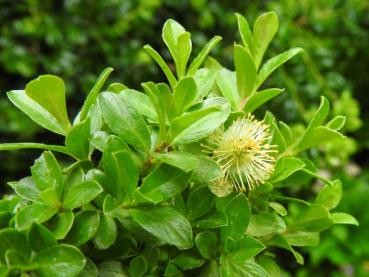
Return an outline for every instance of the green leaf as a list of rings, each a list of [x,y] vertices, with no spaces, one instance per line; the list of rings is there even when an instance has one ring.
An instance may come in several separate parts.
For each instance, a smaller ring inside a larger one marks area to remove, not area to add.
[[[115,133],[128,143],[138,150],[142,150],[147,151],[150,149],[150,137],[148,129],[141,115],[134,109],[125,102],[121,94],[117,94],[109,92],[104,92],[99,95],[98,100],[98,104],[102,112],[105,121],[113,132]]]
[[[98,277],[99,275],[99,273],[97,267],[93,261],[90,259],[88,257],[84,268],[80,273],[78,276],[79,277]]]
[[[109,216],[105,215],[101,215],[98,229],[96,233],[94,241],[98,249],[106,249],[113,245],[117,237],[117,227],[115,223],[114,219]]]
[[[88,159],[89,153],[89,149],[90,145],[89,141],[90,135],[90,119],[86,119],[86,120],[80,123],[74,125],[70,130],[66,136],[65,140],[65,144],[68,149],[73,155],[79,159]]]
[[[266,246],[258,240],[249,236],[244,235],[237,243],[236,243],[232,252],[230,255],[232,255],[233,259],[246,259],[253,258],[267,248],[266,247]]]
[[[305,163],[301,160],[297,158],[291,157],[281,157],[277,162],[276,167],[276,172],[274,173],[270,179],[270,183],[271,182],[275,183],[280,182],[286,179],[293,174],[298,171],[305,167]]]
[[[24,207],[17,212],[15,219],[17,228],[22,229],[20,230],[25,229],[31,226],[33,222],[38,223],[42,223],[46,221],[51,218],[51,217],[57,213],[57,209],[44,204],[35,203]]]
[[[184,253],[180,254],[171,261],[172,263],[176,265],[183,270],[190,270],[196,268],[197,268],[203,265],[205,261],[201,258],[193,257],[195,256],[188,254],[190,253]]]
[[[143,197],[146,199],[155,204],[159,203],[174,196],[179,193],[188,185],[188,181],[192,173],[185,172],[175,167],[165,164],[161,164],[159,167],[152,171],[149,175],[144,178],[141,186],[138,191],[139,195],[135,197],[139,199]]]
[[[196,83],[197,89],[197,93],[196,100],[198,101],[208,95],[212,88],[213,88],[215,80],[216,80],[216,71],[211,69],[205,68],[200,68],[202,69],[197,70],[193,77],[194,77]]]
[[[201,109],[191,112],[185,114],[181,116],[176,118],[172,123],[170,127],[170,131],[173,145],[184,144],[193,142],[205,137],[220,126],[227,118],[230,112],[230,106],[224,99],[216,97],[218,98],[211,98],[204,101]]]
[[[49,151],[45,151],[35,162],[31,169],[32,177],[40,191],[52,188],[56,190],[60,197],[62,192],[64,182],[61,169],[56,159],[53,154]]]
[[[254,47],[254,39],[251,30],[247,21],[246,18],[241,15],[237,13],[236,14],[236,15],[238,23],[238,27],[241,38],[244,46],[248,51],[249,53],[253,54],[255,50]]]
[[[332,213],[332,220],[334,224],[348,224],[352,225],[359,226],[359,222],[352,216],[348,214],[339,212],[340,213]]]
[[[105,68],[96,81],[94,85],[88,95],[82,107],[80,112],[77,116],[74,121],[74,124],[84,121],[92,107],[92,106],[96,104],[96,100],[100,91],[102,87],[113,70],[113,68],[107,67],[109,68]]]
[[[260,87],[269,76],[278,68],[296,55],[302,52],[304,50],[301,48],[292,48],[276,56],[275,56],[264,63],[258,74],[256,84],[256,88]]]
[[[338,131],[339,130],[343,128],[346,122],[346,118],[345,116],[337,115],[339,116],[335,116],[332,120],[327,123],[326,127],[328,127],[330,129]]]
[[[154,158],[159,161],[166,164],[180,169],[185,172],[189,172],[193,170],[198,167],[199,163],[199,161],[196,156],[190,153],[184,152],[174,151],[169,152],[160,154],[153,154]]]
[[[287,240],[290,245],[302,247],[303,246],[317,246],[319,243],[320,238],[319,237],[319,233],[317,232],[294,231],[293,231],[291,232],[287,232],[284,236]]]
[[[175,88],[173,96],[174,98],[174,102],[176,107],[177,115],[180,115],[188,109],[193,103],[197,95],[197,86],[195,81],[193,77],[185,77],[178,82]]]
[[[0,239],[1,243],[0,252],[0,261],[6,262],[3,258],[7,250],[14,250],[19,253],[25,258],[28,259],[31,253],[31,250],[28,245],[27,242],[25,234],[15,230],[11,228],[8,228],[0,230]]]
[[[223,227],[221,231],[223,240],[230,237],[236,241],[242,237],[245,233],[250,221],[251,214],[250,205],[248,200],[244,194],[240,193],[234,197],[228,205],[225,211],[228,221],[228,227]]]
[[[23,269],[27,269],[29,262],[22,254],[14,250],[7,250],[5,254],[5,259],[7,266],[11,267],[9,268]]]
[[[52,218],[49,222],[49,227],[50,231],[54,234],[55,238],[58,240],[64,239],[72,227],[74,220],[74,214],[71,210],[67,210],[59,213]]]
[[[124,271],[122,266],[120,262],[112,260],[108,260],[103,262],[98,265],[99,277],[113,277],[111,276],[118,277],[127,277],[127,275]]]
[[[137,185],[139,176],[138,168],[137,167],[128,148],[123,141],[114,136],[109,137],[103,153],[103,161],[105,173],[108,178],[109,182],[105,183],[107,191],[110,193],[120,201],[126,200],[132,197]]]
[[[9,182],[8,185],[12,187],[16,193],[18,195],[27,200],[34,202],[42,203],[42,201],[40,201],[39,194],[40,192],[34,181],[33,181],[31,177],[27,177],[25,178],[18,180],[20,181]]]
[[[14,105],[21,110],[35,122],[44,128],[57,134],[64,135],[68,132],[69,127],[67,128],[61,123],[50,113],[44,108],[35,101],[30,98],[23,90],[12,90],[14,91],[7,92],[7,96]]]
[[[318,109],[315,113],[311,121],[310,122],[306,132],[322,125],[324,121],[327,117],[329,113],[330,108],[328,99],[322,95],[320,105]]]
[[[36,276],[45,277],[53,276],[57,277],[72,276],[77,276],[81,272],[85,265],[86,259],[78,248],[70,245],[56,245],[40,252],[36,254],[32,261],[33,264],[37,265],[37,269],[33,271],[38,275]]]
[[[306,149],[329,143],[337,142],[338,141],[342,141],[346,139],[346,137],[340,133],[336,131],[324,126],[320,126],[306,133],[301,140],[300,140],[295,148],[298,152],[302,151]]]
[[[198,167],[194,169],[191,179],[192,182],[200,184],[209,182],[217,179],[221,177],[222,176],[222,172],[218,164],[215,162],[205,157],[199,156],[198,157]]]
[[[177,77],[180,79],[185,75],[187,63],[192,49],[192,45],[190,35],[190,33],[186,32],[184,28],[177,22],[169,18],[165,23],[163,27],[162,34],[163,39],[171,54],[175,63],[176,67]]]
[[[248,52],[245,48],[240,45],[235,44],[234,49],[234,59],[236,74],[238,92],[241,98],[245,98],[251,95],[254,91],[257,71],[256,67],[255,62],[250,52]]]
[[[330,210],[336,207],[339,203],[341,199],[342,195],[342,185],[340,181],[341,180],[335,180],[332,184],[331,186],[326,185],[319,193],[316,199],[315,203],[318,204],[325,206],[328,210]]]
[[[251,259],[243,260],[245,259],[232,259],[232,256],[226,256],[222,255],[220,259],[220,264],[221,276],[224,277],[232,277],[236,276],[251,277],[269,277],[267,272],[259,265]]]
[[[187,217],[191,220],[195,220],[209,212],[213,204],[214,200],[214,194],[211,193],[207,186],[201,186],[192,191],[189,195],[187,202],[187,212],[188,210]]]
[[[277,32],[279,27],[279,23],[278,18],[275,12],[267,12],[258,17],[255,22],[253,28],[253,35],[255,46],[255,52],[254,56],[256,61],[256,68],[258,68],[262,60],[264,54],[273,38]]]
[[[129,105],[142,115],[154,121],[157,121],[158,119],[157,113],[154,106],[149,97],[145,94],[135,90],[131,89],[126,89],[121,92],[121,96],[128,105]]]
[[[106,90],[107,91],[117,93],[119,93],[126,89],[127,89],[129,88],[125,85],[121,83],[111,83]]]
[[[269,277],[281,277],[281,272],[280,268],[274,259],[265,255],[265,256],[258,257],[257,261],[259,265],[261,265],[267,272]]]
[[[272,237],[272,239],[268,242],[268,246],[276,246],[287,250],[291,252],[295,258],[298,264],[302,265],[304,264],[304,259],[302,255],[293,249],[293,248],[289,243],[286,238],[280,235],[276,235]]]
[[[211,259],[217,254],[218,240],[217,236],[213,232],[207,231],[206,231],[196,235],[195,240],[197,248],[199,251],[202,257],[206,259]]]
[[[193,223],[193,226],[199,229],[215,229],[221,227],[227,226],[228,224],[227,216],[222,212],[218,212],[216,211],[214,212],[209,214],[199,219]]]
[[[131,277],[132,276],[136,277],[140,277],[144,276],[147,271],[148,268],[146,260],[141,256],[137,256],[130,261],[128,271]]]
[[[246,113],[251,113],[264,104],[273,98],[277,96],[283,92],[284,91],[283,89],[271,88],[272,89],[268,89],[261,91],[257,92],[248,99],[243,109]]]
[[[65,88],[63,80],[56,76],[50,75],[42,75],[27,84],[25,90],[26,94],[35,101],[57,119],[63,128],[65,130],[69,130],[70,124],[67,113],[66,107],[65,92]]]
[[[174,245],[180,249],[187,249],[192,247],[192,229],[190,224],[185,217],[172,208],[163,206],[150,206],[146,207],[140,207],[130,210],[130,213],[135,222],[137,223],[144,229],[156,237],[170,245]]]
[[[65,240],[67,243],[72,244],[78,247],[82,245],[88,241],[93,238],[98,229],[99,225],[99,213],[96,211],[90,210],[92,211],[83,211],[79,213],[75,216],[74,223],[72,227]]]
[[[188,72],[187,70],[187,75],[190,75],[188,76],[195,74],[210,52],[222,39],[220,36],[215,36],[206,44],[200,52],[195,58],[189,67]]]
[[[181,271],[175,265],[169,261],[166,268],[165,267],[164,277],[182,277],[183,275]]]
[[[73,209],[78,208],[92,201],[98,195],[104,190],[102,188],[97,181],[85,181],[81,183],[72,187],[70,190],[66,191],[66,192],[63,198],[63,207],[66,209]]]
[[[269,202],[269,206],[274,210],[280,215],[282,216],[286,216],[288,213],[285,207],[279,203],[277,202]]]
[[[233,110],[238,110],[241,101],[240,100],[240,96],[237,90],[237,86],[236,75],[234,72],[230,71],[225,68],[222,68],[222,69],[218,71],[216,79],[217,85],[219,88],[222,94],[228,101],[231,105]]]
[[[314,204],[301,211],[295,219],[294,224],[290,227],[294,230],[299,230],[315,232],[320,232],[328,228],[332,225],[332,220],[330,215],[328,211],[324,206],[318,204]]]
[[[57,244],[57,242],[53,234],[47,228],[42,225],[38,224],[32,224],[32,225],[28,232],[27,237],[28,243],[32,249],[36,252],[38,252],[55,245]]]
[[[143,47],[146,52],[152,57],[162,70],[166,76],[172,89],[176,87],[177,81],[174,75],[158,52],[153,49],[150,45],[146,45]]]
[[[255,214],[251,215],[250,222],[247,229],[247,233],[252,236],[254,237],[265,236],[275,233],[281,233],[285,231],[286,229],[286,225],[283,219],[280,217],[274,214],[266,213],[263,213],[259,214]]]
[[[208,276],[215,277],[220,277],[219,267],[217,262],[213,260],[211,261],[209,261],[204,267],[199,276],[200,277],[210,277]]]

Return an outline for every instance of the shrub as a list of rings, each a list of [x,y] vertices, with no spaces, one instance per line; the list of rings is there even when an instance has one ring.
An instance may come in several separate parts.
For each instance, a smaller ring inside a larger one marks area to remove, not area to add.
[[[309,158],[309,148],[346,139],[339,131],[346,121],[340,114],[326,123],[329,112],[329,101],[323,97],[309,124],[297,136],[286,123],[277,120],[271,112],[266,112],[262,120],[251,114],[268,101],[282,93],[282,88],[263,88],[263,83],[277,68],[303,50],[294,48],[277,55],[263,63],[263,56],[278,29],[278,18],[272,11],[257,17],[252,32],[244,16],[237,15],[242,44],[234,44],[234,71],[225,68],[213,58],[208,58],[205,67],[201,67],[211,50],[222,39],[216,35],[189,64],[192,47],[191,36],[177,21],[169,20],[164,24],[162,36],[175,64],[175,74],[156,51],[149,44],[143,48],[159,64],[169,83],[144,82],[142,86],[145,93],[127,88],[124,84],[113,83],[99,93],[112,70],[108,68],[100,75],[77,116],[70,122],[67,113],[64,82],[54,75],[43,75],[28,83],[25,89],[7,92],[11,102],[42,127],[66,138],[64,145],[51,145],[38,143],[10,143],[0,145],[0,150],[11,150],[33,148],[45,150],[31,168],[31,176],[9,183],[15,192],[0,199],[0,276],[210,276],[279,276],[279,267],[275,260],[275,247],[290,251],[299,264],[303,264],[303,258],[294,247],[318,245],[319,233],[335,224],[358,224],[353,217],[344,213],[331,212],[338,204],[342,195],[341,183],[338,179],[329,180],[317,173],[317,168]],[[312,202],[290,196],[287,191],[297,184],[309,184],[313,178],[325,184]],[[68,159],[57,159],[54,153],[64,154]]]

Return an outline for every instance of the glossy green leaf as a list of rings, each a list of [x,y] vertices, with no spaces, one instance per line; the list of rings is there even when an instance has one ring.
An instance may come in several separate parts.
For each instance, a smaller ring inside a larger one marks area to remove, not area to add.
[[[132,157],[132,154],[128,151],[130,151],[124,142],[120,140],[116,137],[112,136],[113,137],[109,137],[106,145],[104,149],[103,160],[104,167],[106,176],[107,176],[109,181],[105,184],[108,191],[110,193],[120,201],[122,201],[125,199],[129,199],[132,197],[137,185],[139,176],[138,169],[135,162]]]
[[[268,89],[261,91],[260,91],[251,96],[247,101],[243,109],[246,113],[251,113],[258,108],[273,98],[277,96],[283,92],[284,91],[283,89],[271,88],[272,89]]]
[[[85,265],[86,259],[78,248],[70,245],[56,245],[42,251],[36,254],[32,261],[33,264],[37,265],[37,269],[34,271],[38,276],[43,277],[48,277],[53,276],[57,277],[72,276],[77,276],[81,272]]]
[[[265,52],[273,38],[277,32],[279,27],[279,23],[278,18],[275,12],[267,12],[258,17],[255,22],[253,28],[253,35],[255,46],[255,55],[254,55],[256,62],[256,68],[258,68],[261,62]]]
[[[228,225],[228,221],[227,217],[223,212],[219,212],[215,211],[215,212],[209,214],[195,221],[192,225],[197,228],[200,229],[213,229],[226,226]]]
[[[186,32],[184,28],[177,22],[169,18],[165,23],[163,27],[162,35],[163,39],[171,54],[176,66],[176,70],[178,78],[181,79],[185,75],[187,63],[192,49],[192,45],[190,35],[190,33]]]
[[[141,115],[133,108],[127,104],[121,94],[117,94],[109,92],[104,92],[99,95],[98,100],[98,105],[102,112],[104,119],[112,131],[138,150],[142,150],[147,151],[150,149],[150,139],[149,132],[145,123]]]
[[[117,227],[115,222],[114,219],[109,216],[105,215],[101,215],[98,229],[96,233],[94,241],[98,249],[106,249],[113,245],[117,237]]]
[[[193,77],[195,80],[197,88],[197,93],[196,100],[198,101],[202,99],[210,93],[214,85],[216,79],[217,73],[215,70],[206,68],[202,68],[198,70],[197,70]]]
[[[189,196],[187,200],[187,212],[188,210],[187,217],[191,220],[195,220],[209,212],[213,204],[214,200],[214,194],[211,193],[207,186],[202,186],[198,188],[193,190],[189,195]]]
[[[63,198],[63,207],[66,209],[74,209],[82,206],[90,202],[98,195],[104,190],[102,188],[97,181],[85,181],[81,183],[72,187],[70,190],[66,191],[66,192]]]
[[[245,233],[250,221],[251,212],[250,205],[248,200],[244,194],[240,193],[234,197],[228,205],[225,211],[228,221],[228,226],[222,228],[222,238],[225,239],[230,237],[236,241],[242,237]]]
[[[257,88],[261,86],[268,77],[278,68],[296,55],[302,52],[304,50],[301,48],[292,48],[278,55],[273,57],[264,63],[259,72],[257,77],[256,86]]]
[[[14,250],[19,253],[22,254],[23,257],[27,258],[29,257],[31,253],[31,249],[29,247],[27,243],[26,235],[25,234],[15,230],[11,228],[8,228],[0,230],[0,239],[1,243],[0,252],[0,261],[1,261],[5,262],[4,257],[6,251],[9,250]]]
[[[57,209],[44,204],[35,203],[24,207],[17,212],[16,217],[16,224],[17,228],[21,229],[25,229],[31,226],[33,222],[38,223],[42,223],[46,221],[51,218],[51,217],[57,213]]]
[[[185,172],[175,167],[165,164],[161,164],[158,168],[154,169],[148,176],[144,178],[141,186],[139,189],[139,196],[144,198],[155,204],[159,203],[165,200],[170,198],[179,193],[188,185],[188,181],[191,175],[191,172]]]
[[[270,179],[271,182],[275,183],[280,182],[286,179],[293,174],[298,171],[305,167],[305,163],[301,160],[297,158],[293,157],[287,157],[281,157],[277,162],[276,167],[276,171],[280,166],[280,168],[279,172],[275,172]]]
[[[195,74],[210,52],[222,39],[220,36],[215,36],[206,44],[200,52],[195,58],[189,67],[188,72],[187,70],[187,75],[191,75]]]
[[[178,115],[180,115],[190,107],[193,103],[197,95],[197,86],[195,81],[193,77],[185,77],[178,82],[175,88],[173,96],[174,96],[174,101]]]
[[[332,120],[327,123],[326,127],[328,127],[330,129],[338,131],[339,130],[343,128],[346,122],[346,118],[347,117],[338,115],[339,116],[334,117]]]
[[[196,111],[185,114],[182,116],[175,119],[170,127],[170,131],[173,145],[183,144],[193,142],[205,137],[221,125],[227,118],[230,112],[230,106],[224,99],[220,98],[211,98],[204,101],[202,108]]]
[[[90,135],[90,120],[88,119],[84,121],[73,126],[70,130],[66,136],[65,140],[65,144],[68,149],[73,155],[79,159],[88,159],[89,153],[89,149],[90,145],[89,141]]]
[[[57,242],[52,232],[50,232],[47,228],[42,225],[38,224],[32,224],[32,225],[27,234],[27,237],[28,243],[32,249],[36,252],[38,252],[50,247],[51,247],[57,244]]]
[[[56,118],[60,123],[64,130],[68,130],[70,126],[66,108],[65,91],[65,86],[63,80],[56,76],[50,75],[42,75],[28,83],[25,89],[26,94]]]
[[[229,102],[234,110],[238,109],[240,105],[240,96],[237,90],[237,86],[236,75],[235,73],[224,68],[222,68],[222,69],[218,71],[216,79],[217,85],[219,88],[222,94]]]
[[[122,265],[120,262],[112,260],[108,260],[103,262],[98,265],[99,277],[112,277],[110,276],[119,277],[127,277],[127,275],[123,269]]]
[[[287,240],[290,245],[295,246],[317,246],[319,243],[320,238],[318,232],[317,232],[316,232],[294,231],[296,232],[289,232],[283,236],[287,239]]]
[[[330,215],[328,211],[324,206],[318,204],[314,204],[301,211],[294,221],[293,230],[301,230],[315,232],[319,232],[324,230],[328,228],[332,225],[332,220]]]
[[[288,213],[286,208],[281,204],[277,202],[269,202],[269,206],[280,215],[282,216],[286,216]]]
[[[82,107],[80,112],[74,121],[74,124],[84,121],[90,110],[91,110],[92,106],[96,104],[96,100],[100,91],[102,87],[113,70],[113,68],[107,67],[109,68],[105,68],[96,81],[94,85],[88,95]]]
[[[217,179],[221,177],[222,176],[222,172],[218,164],[215,162],[205,157],[199,156],[198,157],[198,167],[195,168],[192,175],[191,180],[192,181],[199,184],[206,183]]]
[[[192,229],[190,224],[185,217],[172,208],[163,206],[150,206],[146,207],[136,208],[129,211],[135,222],[136,222],[144,229],[156,237],[168,244],[177,246],[180,249],[187,249],[192,247]]]
[[[157,121],[158,119],[157,113],[153,104],[150,100],[150,98],[145,94],[135,90],[131,89],[126,89],[121,92],[121,96],[127,104],[134,108],[137,112],[146,117],[154,121]]]
[[[143,47],[146,52],[152,57],[162,70],[166,76],[168,80],[171,87],[173,88],[176,86],[177,82],[177,81],[174,75],[166,63],[157,51],[155,51],[150,45],[146,45]]]
[[[100,219],[98,211],[90,211],[83,211],[79,213],[75,216],[74,223],[65,240],[67,243],[72,244],[76,246],[80,246],[88,241],[93,238],[98,229],[99,225],[99,219]]]
[[[54,234],[55,238],[58,240],[64,239],[72,227],[74,220],[74,214],[71,210],[67,210],[59,213],[54,216],[49,222],[49,227],[50,231]]]
[[[52,188],[56,190],[60,197],[62,192],[64,182],[61,169],[58,163],[51,151],[45,151],[35,162],[31,169],[32,177],[37,186],[41,191],[43,190]]]
[[[171,152],[160,154],[154,154],[154,159],[166,164],[180,169],[183,171],[188,172],[193,170],[198,167],[199,163],[199,161],[195,155],[185,152],[175,151],[171,151]]]
[[[352,216],[350,214],[338,212],[339,213],[332,213],[332,220],[334,224],[347,224],[352,225],[359,226],[359,222]]]
[[[239,94],[241,98],[245,98],[251,95],[254,91],[257,71],[256,67],[255,62],[250,52],[248,52],[245,48],[240,45],[234,45],[234,59],[236,74],[237,86]]]
[[[44,128],[57,134],[66,135],[69,128],[67,128],[61,123],[49,112],[39,104],[31,98],[22,90],[14,90],[7,93],[7,95],[10,100],[15,106],[21,110],[35,122]]]
[[[91,259],[87,258],[86,263],[83,269],[78,276],[79,277],[98,277],[99,275],[99,273],[97,267],[93,261]]]
[[[216,254],[217,252],[218,243],[218,239],[215,233],[209,231],[205,231],[196,235],[195,240],[197,248],[203,258],[211,260]]]
[[[144,276],[147,271],[148,268],[146,260],[141,256],[137,256],[130,261],[128,271],[130,275],[131,276],[140,277]]]
[[[304,264],[304,259],[302,255],[293,249],[293,248],[289,243],[286,238],[280,235],[276,235],[272,237],[272,239],[268,242],[268,246],[274,246],[282,248],[287,250],[291,252],[295,258],[298,264],[302,265]]]
[[[205,263],[204,259],[196,257],[192,255],[185,253],[181,253],[183,254],[180,254],[171,261],[174,264],[183,270],[189,270],[200,267],[201,266]]]
[[[40,192],[34,181],[33,181],[31,177],[25,177],[27,178],[23,178],[18,181],[11,182],[7,183],[13,188],[17,195],[21,196],[22,197],[27,200],[40,203],[39,194]]]
[[[259,265],[251,259],[246,260],[240,259],[232,259],[232,256],[226,256],[222,255],[220,259],[220,264],[221,276],[224,277],[232,277],[236,276],[253,277],[269,277],[267,272]]]
[[[241,38],[244,46],[248,51],[248,52],[253,54],[255,50],[253,34],[252,33],[249,25],[245,17],[237,13],[236,14],[236,15],[238,23],[238,27]]]
[[[315,203],[318,204],[322,205],[328,209],[329,210],[330,210],[336,207],[339,203],[341,199],[342,195],[342,185],[340,181],[339,180],[335,180],[331,186],[326,185],[319,193],[316,199]]]
[[[250,222],[247,229],[247,233],[252,236],[255,237],[266,236],[275,233],[283,233],[286,229],[286,224],[282,218],[274,214],[266,213],[262,213],[260,214],[255,214],[251,215],[250,220]]]

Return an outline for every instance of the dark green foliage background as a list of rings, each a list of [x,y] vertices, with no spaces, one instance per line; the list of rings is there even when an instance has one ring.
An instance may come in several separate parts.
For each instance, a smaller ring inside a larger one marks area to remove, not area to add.
[[[159,81],[164,78],[158,68],[142,49],[143,44],[149,43],[169,60],[169,54],[161,42],[161,28],[166,18],[174,18],[192,33],[195,54],[211,36],[221,35],[224,39],[211,53],[230,68],[232,63],[232,45],[236,28],[235,12],[243,14],[252,22],[262,11],[273,10],[278,14],[281,23],[280,30],[272,45],[271,55],[292,47],[300,46],[307,50],[305,54],[295,59],[273,76],[268,82],[286,88],[288,93],[278,98],[270,109],[291,122],[301,119],[309,120],[310,110],[318,104],[319,95],[326,95],[333,103],[336,113],[348,116],[347,133],[357,141],[357,151],[351,160],[360,166],[363,173],[360,178],[349,177],[344,154],[338,168],[323,162],[323,156],[316,155],[316,159],[329,171],[343,179],[346,192],[343,198],[342,209],[353,214],[361,223],[360,229],[340,225],[322,237],[324,244],[311,251],[306,267],[295,274],[301,276],[347,276],[351,269],[356,276],[368,275],[369,253],[361,244],[365,237],[365,229],[369,228],[369,221],[366,212],[368,193],[368,157],[369,135],[368,131],[369,101],[367,95],[369,87],[368,69],[369,65],[369,2],[364,0],[336,0],[318,1],[308,0],[256,1],[166,0],[103,0],[99,1],[85,0],[66,0],[62,1],[42,0],[0,0],[0,141],[32,141],[58,143],[60,138],[42,132],[28,119],[14,108],[6,98],[5,92],[11,89],[19,89],[36,76],[47,73],[61,76],[67,85],[68,111],[77,110],[99,73],[108,65],[114,68],[111,81],[118,81],[134,88],[139,88],[141,82],[148,80]],[[0,179],[2,192],[6,182],[25,176],[33,159],[39,155],[39,150],[26,152],[0,153]],[[350,100],[350,93],[361,105],[361,120],[357,117],[358,106]],[[311,188],[302,188],[295,193],[305,194],[307,199],[311,193]],[[296,270],[293,265],[286,264],[292,272]],[[337,154],[334,148],[327,156]],[[341,152],[354,152],[338,148]]]

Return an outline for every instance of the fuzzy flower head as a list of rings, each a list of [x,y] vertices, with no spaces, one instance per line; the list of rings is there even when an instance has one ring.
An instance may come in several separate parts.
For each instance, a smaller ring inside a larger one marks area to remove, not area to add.
[[[238,191],[243,191],[250,190],[266,181],[274,170],[275,164],[275,159],[271,154],[276,152],[275,146],[267,143],[270,139],[269,126],[260,121],[256,120],[250,113],[248,116],[237,119],[227,130],[218,130],[209,138],[209,145],[204,146],[205,150],[220,167],[223,173],[222,177],[214,182],[209,186],[213,193],[220,197],[228,195],[235,189]]]

